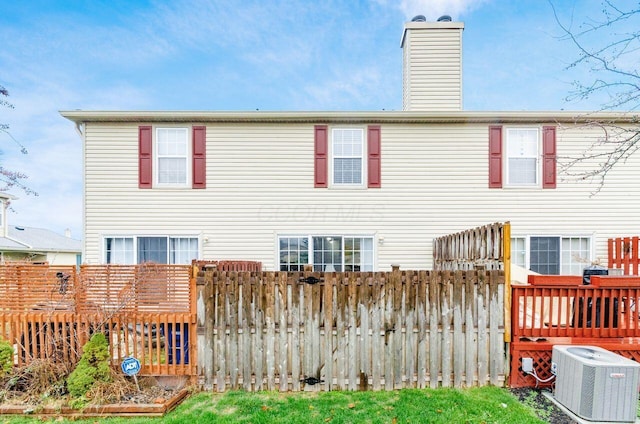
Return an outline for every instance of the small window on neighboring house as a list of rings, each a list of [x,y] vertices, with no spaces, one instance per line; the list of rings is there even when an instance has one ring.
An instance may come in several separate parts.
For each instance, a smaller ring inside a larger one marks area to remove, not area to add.
[[[333,235],[327,236],[305,236],[279,237],[279,270],[284,271],[303,271],[304,265],[311,264],[315,272],[368,271],[373,271],[374,265],[373,237],[360,237]]]
[[[334,185],[363,185],[363,163],[364,141],[364,131],[361,129],[339,129],[337,128],[332,130],[332,157],[333,177],[332,181]]]
[[[166,186],[185,186],[188,184],[189,166],[189,153],[188,132],[187,128],[156,128],[156,180],[159,185]]]
[[[539,172],[539,148],[540,142],[538,129],[534,128],[508,128],[506,132],[507,172],[507,185],[514,186],[536,186],[539,180],[538,176]]]

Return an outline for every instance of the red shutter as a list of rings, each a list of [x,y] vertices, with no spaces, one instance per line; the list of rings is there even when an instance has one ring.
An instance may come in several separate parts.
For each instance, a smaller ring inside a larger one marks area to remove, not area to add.
[[[502,188],[502,126],[489,126],[489,188]]]
[[[381,131],[380,126],[376,125],[377,126],[369,126],[367,130],[368,154],[368,188],[381,188]]]
[[[192,130],[192,148],[193,152],[192,173],[192,189],[202,189],[206,188],[206,126],[194,126]]]
[[[139,188],[144,189],[152,188],[152,163],[153,159],[152,154],[152,126],[139,126]]]
[[[552,126],[544,126],[543,131],[543,189],[549,189],[556,188],[556,127]]]
[[[314,163],[315,174],[314,181],[314,187],[328,187],[328,127],[325,125],[316,125],[314,129],[315,144]]]

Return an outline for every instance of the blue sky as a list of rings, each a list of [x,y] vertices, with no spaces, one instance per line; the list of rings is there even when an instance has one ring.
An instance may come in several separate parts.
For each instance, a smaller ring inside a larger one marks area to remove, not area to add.
[[[591,78],[584,68],[565,69],[578,54],[574,46],[559,37],[561,33],[548,0],[332,0],[320,1],[298,0],[180,0],[170,1],[96,0],[74,1],[31,0],[27,1],[3,1],[0,7],[0,82],[9,90],[14,109],[0,108],[0,122],[10,124],[12,135],[30,151],[24,156],[10,138],[0,133],[1,164],[29,175],[28,185],[40,194],[36,197],[13,190],[16,200],[9,218],[15,224],[46,228],[62,233],[69,227],[75,239],[82,237],[82,145],[72,123],[59,116],[58,110],[96,110],[401,110],[402,53],[400,43],[404,23],[420,13],[432,22],[445,13],[465,23],[463,46],[463,107],[468,110],[598,110],[603,99],[594,98],[578,103],[566,102],[573,80]],[[581,23],[600,16],[601,0],[552,0],[561,20],[576,27]]]

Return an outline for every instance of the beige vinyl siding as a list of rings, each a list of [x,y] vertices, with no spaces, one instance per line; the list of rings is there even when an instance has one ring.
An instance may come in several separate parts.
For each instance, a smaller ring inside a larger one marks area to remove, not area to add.
[[[138,189],[137,156],[137,124],[86,124],[85,260],[90,263],[102,263],[102,237],[107,236],[138,235],[184,235],[200,237],[202,259],[237,259],[262,261],[267,270],[277,269],[277,235],[351,235],[374,236],[375,269],[388,270],[393,263],[405,269],[427,269],[432,267],[432,241],[435,237],[498,221],[511,221],[513,235],[578,235],[595,237],[595,256],[606,260],[606,241],[608,237],[640,234],[640,210],[636,196],[640,189],[640,154],[612,172],[603,190],[595,196],[590,195],[597,185],[587,182],[558,182],[558,189],[524,188],[488,189],[488,124],[382,124],[382,189],[314,188],[314,123],[234,124],[211,123],[207,125],[207,188],[203,190],[181,189]],[[574,155],[584,149],[591,139],[600,135],[595,130],[559,127],[557,144],[559,157]],[[384,245],[377,242],[378,237],[384,237]]]
[[[462,110],[462,23],[412,23],[407,24],[403,41],[404,54],[403,67],[403,110],[410,111],[429,111]]]

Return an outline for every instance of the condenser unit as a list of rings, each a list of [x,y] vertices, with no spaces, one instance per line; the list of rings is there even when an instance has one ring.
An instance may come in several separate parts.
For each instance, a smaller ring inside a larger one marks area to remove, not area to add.
[[[555,345],[552,352],[552,369],[556,375],[554,396],[556,400],[578,416],[591,421],[635,422],[638,399],[638,388],[640,373],[640,364],[617,354],[596,346],[575,346]]]

